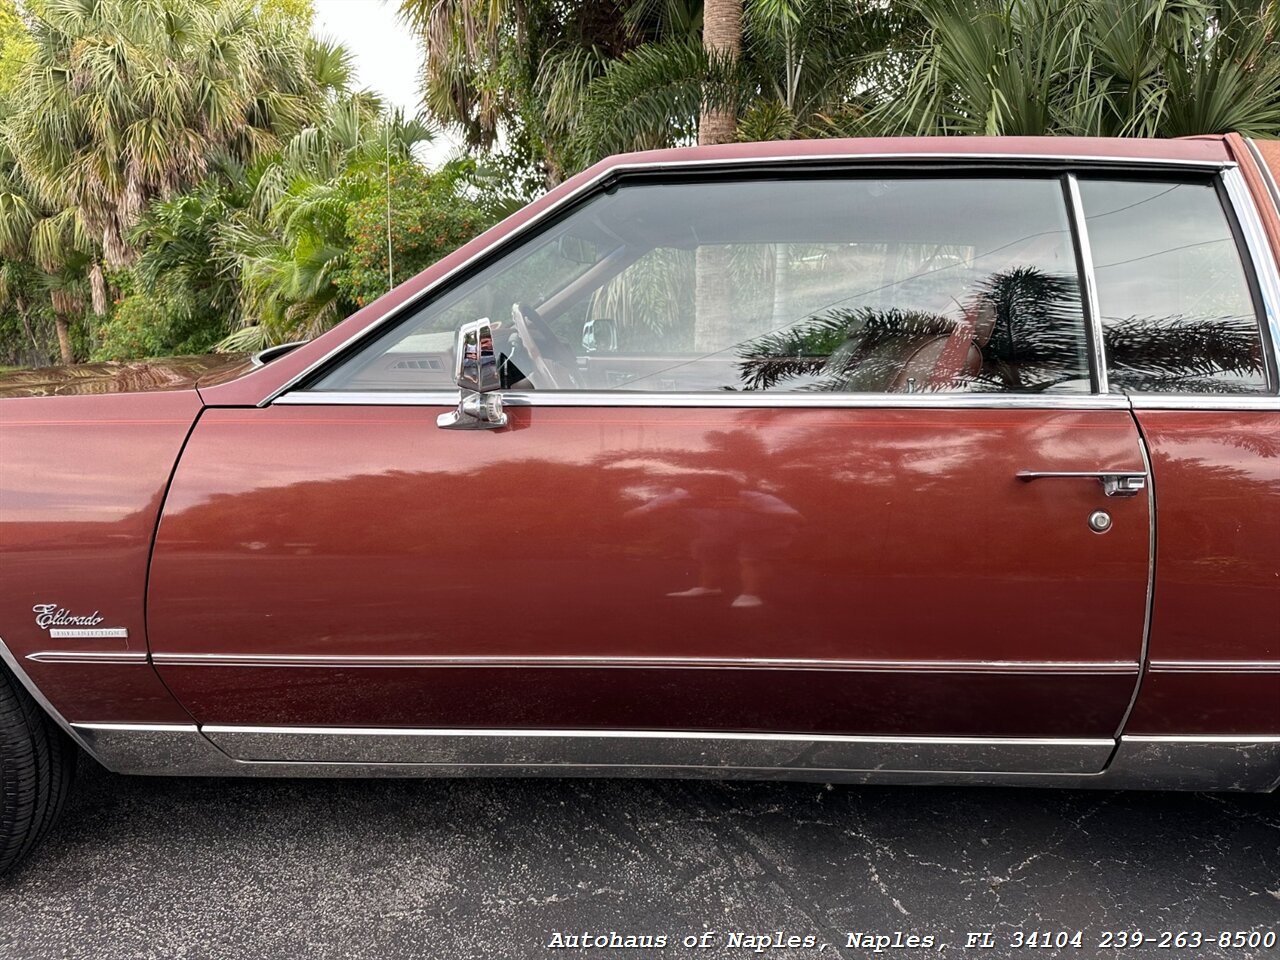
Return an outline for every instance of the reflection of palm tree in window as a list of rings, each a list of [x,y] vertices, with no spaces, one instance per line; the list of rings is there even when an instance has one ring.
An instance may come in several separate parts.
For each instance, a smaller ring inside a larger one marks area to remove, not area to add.
[[[1222,394],[1257,393],[1265,383],[1259,326],[1254,316],[1200,317],[1134,317],[1110,322],[1103,332],[1112,383],[1121,388],[1137,392],[1170,392]]]
[[[841,391],[1016,390],[1034,392],[1088,376],[1081,305],[1075,277],[1051,275],[1031,267],[1018,267],[994,274],[980,283],[960,319],[929,312],[894,309],[833,310],[741,346],[739,366],[744,389],[836,390]]]

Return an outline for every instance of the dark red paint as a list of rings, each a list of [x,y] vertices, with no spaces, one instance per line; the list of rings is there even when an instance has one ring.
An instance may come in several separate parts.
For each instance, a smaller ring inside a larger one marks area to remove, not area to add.
[[[0,401],[0,594],[0,636],[31,677],[69,721],[191,722],[188,714],[175,701],[146,662],[119,665],[42,663],[24,659],[30,654],[48,650],[146,652],[144,601],[149,552],[169,474],[201,404],[193,389],[166,392],[14,399]],[[128,639],[53,639],[36,625],[33,605],[51,602],[77,613],[101,612],[104,627],[124,627]]]
[[[627,669],[542,671],[533,703],[529,679],[487,667],[433,672],[245,667],[217,670],[161,664],[161,675],[201,722],[390,724],[569,722],[580,725],[816,729],[838,732],[1113,734],[1131,697],[1141,647],[1148,567],[1148,512],[1144,497],[1109,504],[1095,480],[1018,482],[1018,470],[1143,469],[1137,432],[1127,411],[951,410],[528,409],[513,411],[514,428],[493,434],[441,431],[429,408],[275,408],[207,411],[193,434],[170,491],[156,544],[149,607],[152,649],[157,654],[384,656],[526,656],[899,661],[895,669],[818,675],[812,670],[655,671],[642,680]],[[1062,675],[918,676],[917,667],[938,661],[1061,661]],[[671,598],[698,583],[706,564],[723,583],[719,597]],[[732,608],[745,580],[759,580],[760,608]],[[1084,518],[1108,504],[1116,527],[1100,537]]]
[[[1150,668],[1128,731],[1136,733],[1272,733],[1280,731],[1280,411],[1244,412],[1142,411],[1137,415],[1151,451],[1158,510],[1155,600],[1149,650]],[[1187,673],[1187,661],[1218,661],[1224,664]],[[1248,662],[1271,662],[1270,671],[1248,669]]]

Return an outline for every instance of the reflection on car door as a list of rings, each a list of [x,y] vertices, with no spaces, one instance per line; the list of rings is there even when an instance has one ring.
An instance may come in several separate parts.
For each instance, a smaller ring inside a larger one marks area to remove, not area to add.
[[[512,428],[494,434],[441,432],[432,425],[441,408],[308,406],[208,411],[192,435],[168,497],[155,551],[150,597],[151,644],[161,676],[202,725],[240,726],[807,732],[877,737],[1111,739],[1121,722],[1137,678],[1146,602],[1150,521],[1146,496],[1110,498],[1089,478],[1019,482],[1019,471],[1144,471],[1138,436],[1128,411],[1081,400],[1078,408],[784,409],[512,408]],[[1087,522],[1098,509],[1111,513],[1111,528],[1099,535]],[[1097,749],[1069,764],[1102,762]]]

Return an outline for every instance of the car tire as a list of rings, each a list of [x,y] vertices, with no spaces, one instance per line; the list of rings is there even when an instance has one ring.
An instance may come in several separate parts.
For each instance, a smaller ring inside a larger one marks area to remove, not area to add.
[[[20,684],[4,664],[0,663],[0,875],[10,870],[35,848],[54,824],[63,808],[74,772],[76,748]]]

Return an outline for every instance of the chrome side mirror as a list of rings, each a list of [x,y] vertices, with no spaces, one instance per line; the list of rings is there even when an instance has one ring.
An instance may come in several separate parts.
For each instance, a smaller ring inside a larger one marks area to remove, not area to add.
[[[485,318],[462,325],[458,330],[455,348],[455,380],[462,393],[457,409],[437,417],[437,425],[443,429],[497,429],[507,425],[508,419],[502,407],[501,396],[496,391],[501,387],[491,323]]]

